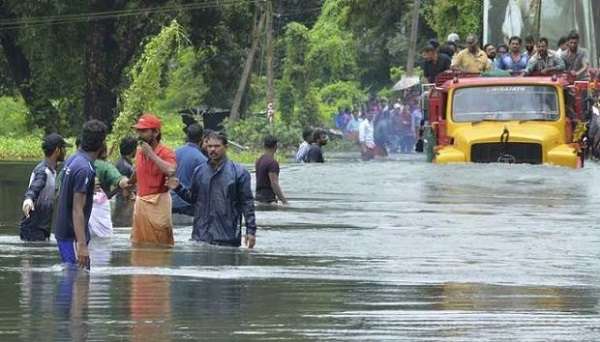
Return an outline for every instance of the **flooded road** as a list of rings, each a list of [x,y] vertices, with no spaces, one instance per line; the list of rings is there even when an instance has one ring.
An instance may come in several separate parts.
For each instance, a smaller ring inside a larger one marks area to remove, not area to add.
[[[234,341],[600,341],[600,185],[596,180],[600,166],[590,163],[582,170],[543,166],[511,165],[434,165],[423,162],[422,156],[393,156],[391,161],[359,163],[353,155],[342,155],[326,165],[283,165],[281,175],[282,188],[293,205],[277,210],[261,210],[256,214],[259,228],[255,250],[213,247],[189,242],[191,227],[176,227],[174,248],[131,247],[128,228],[117,228],[114,239],[91,241],[92,272],[86,277],[62,272],[55,243],[28,245],[19,241],[17,224],[22,194],[32,166],[0,165],[0,300],[0,341],[176,341],[185,340]]]

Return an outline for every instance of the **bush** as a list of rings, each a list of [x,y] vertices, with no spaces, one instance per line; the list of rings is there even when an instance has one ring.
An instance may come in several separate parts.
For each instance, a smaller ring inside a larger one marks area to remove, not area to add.
[[[297,146],[302,140],[302,129],[299,124],[295,122],[288,124],[276,120],[274,124],[269,123],[265,116],[257,116],[249,117],[245,119],[232,122],[226,119],[223,124],[224,130],[227,134],[230,140],[238,144],[248,147],[252,150],[256,151],[262,149],[263,141],[264,137],[270,134],[275,135],[278,139],[282,147],[288,149]]]
[[[3,128],[0,135],[11,137],[18,137],[31,131],[28,120],[28,109],[22,99],[5,96],[6,97],[0,97],[0,116],[2,119],[2,126]],[[41,130],[37,129],[36,133],[43,134]]]
[[[353,108],[362,105],[367,100],[366,92],[360,89],[358,82],[344,82],[340,81],[326,86],[320,90],[319,94],[321,105],[321,111],[325,118],[325,122],[332,122],[334,116],[340,108]]]

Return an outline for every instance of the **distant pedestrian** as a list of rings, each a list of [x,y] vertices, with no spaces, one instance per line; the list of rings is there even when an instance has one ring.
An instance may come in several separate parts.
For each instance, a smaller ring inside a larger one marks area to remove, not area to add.
[[[312,143],[307,153],[306,159],[308,163],[323,163],[324,161],[322,151],[322,147],[326,145],[328,141],[328,137],[325,131],[320,129],[316,129],[313,133]]]
[[[307,161],[306,159],[308,152],[309,149],[312,142],[313,130],[309,128],[305,128],[303,131],[302,138],[303,136],[303,142],[299,145],[298,150],[295,157],[295,162],[298,163],[302,163]]]
[[[181,198],[190,203],[194,203],[196,207],[192,236],[192,240],[218,245],[240,247],[242,238],[242,216],[245,220],[246,228],[245,245],[249,248],[253,248],[256,241],[255,233],[257,229],[255,220],[254,201],[251,186],[251,180],[249,172],[245,168],[227,158],[227,136],[220,132],[213,132],[207,138],[207,149],[209,153],[209,161],[196,169],[189,187],[183,186],[176,177],[168,178],[167,183],[169,188],[175,191]]]
[[[49,241],[53,211],[54,190],[55,190],[57,164],[64,161],[66,154],[66,148],[73,146],[66,142],[60,134],[52,133],[43,138],[42,148],[45,157],[34,169],[30,177],[29,186],[24,196],[24,200],[22,206],[24,215],[20,223],[20,239],[26,241]]]
[[[114,226],[131,226],[134,205],[132,201],[135,197],[135,188],[133,187],[127,192],[118,192],[115,197],[115,201],[114,206],[111,207],[111,216]],[[131,136],[129,136],[122,139],[119,146],[120,157],[115,161],[114,165],[121,174],[130,179],[132,178],[135,169],[132,161],[136,153],[138,144],[138,140]]]
[[[134,158],[138,145],[138,141],[133,137],[129,136],[122,139],[120,143],[119,148],[120,156],[114,164],[118,171],[123,175],[129,178],[133,175],[134,169],[132,159]]]
[[[206,147],[208,138],[207,137],[215,130],[207,129],[205,128],[203,131],[203,139],[201,147],[201,151],[208,160],[209,157],[208,152]]]
[[[175,153],[161,143],[161,122],[154,114],[143,114],[132,128],[136,130],[140,143],[136,156],[136,165],[135,176],[137,183],[137,194],[135,202],[131,240],[136,243],[146,243],[170,245],[174,245],[172,218],[172,203],[169,191],[165,184],[166,178],[174,176],[177,165]]]
[[[373,122],[374,114],[373,112],[369,112],[364,120],[360,123],[359,130],[359,139],[361,151],[361,157],[363,161],[366,161],[374,159],[376,155],[384,155],[382,148],[377,146],[374,139],[374,131]]]
[[[288,204],[288,202],[284,195],[279,183],[279,178],[280,168],[279,163],[273,158],[278,148],[278,141],[276,137],[272,136],[267,136],[264,140],[264,152],[262,156],[258,158],[255,164],[256,176],[256,201],[267,204],[277,204],[278,200],[282,202],[282,204]]]
[[[197,122],[186,127],[185,131],[187,138],[187,142],[175,151],[177,161],[178,161],[175,175],[185,187],[190,185],[192,176],[195,168],[204,163],[206,163],[207,159],[201,151],[201,146],[203,143],[203,128]],[[172,204],[172,213],[182,214],[190,216],[194,216],[194,205],[184,201],[175,193],[171,190]]]
[[[60,182],[60,186],[55,234],[62,262],[72,267],[77,266],[83,269],[89,269],[90,265],[89,252],[87,246],[90,239],[88,224],[92,209],[95,179],[96,174],[93,164],[103,147],[108,129],[105,124],[97,120],[90,120],[83,124],[80,149],[65,162]]]

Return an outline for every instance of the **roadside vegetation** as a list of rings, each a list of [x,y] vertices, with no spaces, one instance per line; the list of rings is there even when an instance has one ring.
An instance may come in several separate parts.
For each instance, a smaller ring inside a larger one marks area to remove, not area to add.
[[[56,131],[73,140],[85,119],[96,118],[106,123],[113,129],[108,143],[114,159],[116,142],[123,136],[134,133],[128,128],[142,112],[152,112],[162,118],[164,142],[173,148],[184,142],[180,110],[199,107],[231,109],[253,38],[258,36],[256,52],[239,110],[240,117],[227,120],[223,126],[231,140],[250,149],[243,151],[231,150],[241,162],[252,161],[260,149],[263,135],[275,134],[281,141],[283,155],[289,155],[301,141],[301,132],[304,127],[331,127],[333,117],[340,108],[356,108],[372,97],[392,99],[399,95],[389,90],[402,75],[408,50],[412,0],[328,0],[208,1],[189,4],[184,2],[155,0],[122,2],[73,2],[62,0],[33,5],[16,0],[7,0],[0,4],[0,16],[22,23],[3,34],[0,64],[0,110],[4,130],[0,134],[0,159],[36,160],[41,157],[40,142],[45,133]],[[439,37],[441,41],[450,32],[463,34],[479,31],[481,2],[477,0],[423,0],[417,47],[429,39]],[[276,120],[271,125],[266,118],[268,50],[264,25],[259,21],[268,8],[273,18],[273,88]],[[109,16],[100,20],[53,20],[82,13],[117,13],[127,11],[128,17]],[[37,18],[55,18],[29,27],[26,21]],[[349,148],[346,144],[333,141],[327,149]],[[264,34],[254,35],[253,29],[262,28]]]

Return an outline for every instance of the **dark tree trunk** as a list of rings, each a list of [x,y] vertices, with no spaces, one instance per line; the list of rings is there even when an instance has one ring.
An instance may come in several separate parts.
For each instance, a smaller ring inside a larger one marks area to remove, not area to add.
[[[29,61],[20,46],[15,43],[15,39],[11,36],[10,31],[0,34],[0,39],[12,78],[20,92],[32,116],[33,122],[36,126],[44,129],[46,133],[55,132],[57,129],[57,122],[58,112],[48,99],[40,97],[35,91],[35,83],[32,79]]]
[[[97,20],[91,20],[88,25],[88,36],[86,44],[85,93],[84,111],[86,119],[96,119],[102,121],[111,129],[116,116],[117,98],[116,91],[123,75],[123,70],[130,62],[143,38],[145,29],[149,21],[148,13],[132,18],[124,37],[116,41],[117,22],[113,18]],[[93,0],[90,6],[90,11],[96,13],[116,10],[115,0]],[[142,5],[148,8],[156,7],[164,4],[167,0],[148,0]]]
[[[84,106],[85,120],[96,119],[105,123],[110,127],[114,118],[116,103],[116,94],[114,93],[115,77],[110,71],[110,55],[115,53],[112,38],[116,24],[114,19],[105,19],[101,20],[91,20],[88,24],[88,31],[86,45],[85,91]],[[91,12],[103,12],[113,9],[114,5],[114,0],[100,0],[91,2],[90,9]]]
[[[85,119],[96,119],[105,123],[110,127],[114,117],[116,102],[116,95],[114,91],[115,80],[110,71],[110,56],[115,53],[112,39],[115,29],[116,24],[114,19],[91,20],[88,24],[88,30],[86,46],[85,89],[84,107]],[[95,13],[108,11],[113,9],[114,5],[114,0],[97,0],[90,3],[90,11]]]

